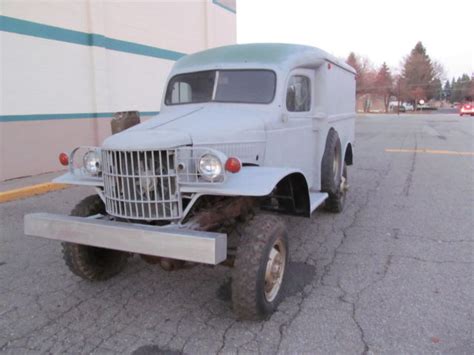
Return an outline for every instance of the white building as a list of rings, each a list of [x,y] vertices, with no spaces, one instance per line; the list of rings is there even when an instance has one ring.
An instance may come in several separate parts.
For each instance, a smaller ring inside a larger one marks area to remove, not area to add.
[[[158,113],[165,80],[174,61],[186,54],[212,47],[235,43],[236,29],[235,0],[210,0],[140,1],[136,0],[118,1],[107,0],[41,1],[1,0],[0,5],[0,135],[0,181],[17,177],[59,170],[58,154],[63,151],[68,152],[78,145],[99,145],[110,133],[110,120],[114,112],[135,110],[140,111],[142,119]]]

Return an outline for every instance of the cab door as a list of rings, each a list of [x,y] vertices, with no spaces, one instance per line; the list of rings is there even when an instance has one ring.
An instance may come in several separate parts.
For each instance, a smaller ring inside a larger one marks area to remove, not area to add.
[[[312,125],[314,94],[314,70],[306,69],[297,69],[290,72],[285,81],[286,92],[281,103],[282,113],[281,119],[271,132],[268,132],[268,137],[267,146],[272,147],[269,158],[269,165],[290,167],[302,170],[311,188],[314,170],[313,158],[315,146],[312,129]]]

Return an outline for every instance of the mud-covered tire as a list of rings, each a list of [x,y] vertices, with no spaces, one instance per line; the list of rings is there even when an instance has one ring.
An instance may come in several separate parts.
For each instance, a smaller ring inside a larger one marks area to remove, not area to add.
[[[263,319],[275,311],[282,298],[288,267],[289,256],[287,230],[281,218],[273,215],[258,214],[244,226],[238,247],[232,275],[232,297],[233,309],[238,319],[253,320]],[[270,255],[276,244],[283,251],[284,257],[281,262],[282,272],[280,285],[270,300],[267,294],[265,277]]]
[[[125,267],[129,254],[125,252],[72,243],[62,242],[63,252],[63,258],[70,271],[81,278],[91,281],[99,281],[106,280],[116,275]],[[86,217],[102,213],[105,213],[105,207],[100,197],[96,195],[92,195],[87,197],[78,203],[71,212],[70,216]]]
[[[341,143],[338,135],[336,131],[331,129],[328,134],[321,167],[321,190],[329,195],[324,206],[327,211],[338,213],[343,210],[345,201],[347,174],[347,169],[341,149]]]
[[[335,213],[339,213],[343,211],[345,203],[347,191],[347,167],[346,163],[343,163],[343,167],[342,178],[345,180],[341,180],[340,184],[340,188],[337,193],[333,195],[329,195],[328,199],[325,202],[324,206],[327,211]]]

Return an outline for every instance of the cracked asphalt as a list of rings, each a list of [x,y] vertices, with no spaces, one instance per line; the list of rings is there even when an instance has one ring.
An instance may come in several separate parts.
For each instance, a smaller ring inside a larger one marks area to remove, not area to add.
[[[473,299],[474,155],[427,154],[418,150],[425,149],[474,152],[474,119],[441,114],[437,115],[374,115],[358,117],[356,125],[355,165],[349,168],[350,189],[345,211],[339,215],[317,210],[310,219],[286,218],[290,234],[291,268],[286,298],[272,317],[263,322],[242,322],[235,319],[231,309],[229,289],[230,270],[225,267],[192,266],[175,272],[166,272],[135,257],[121,275],[102,283],[88,283],[71,274],[64,265],[59,242],[27,237],[23,234],[22,218],[25,213],[44,211],[67,214],[79,200],[92,192],[86,188],[73,188],[23,200],[1,204],[0,269],[0,353],[133,353],[137,354],[284,353],[379,354],[424,353],[474,354],[473,331]],[[385,148],[410,150],[406,152],[386,152]]]

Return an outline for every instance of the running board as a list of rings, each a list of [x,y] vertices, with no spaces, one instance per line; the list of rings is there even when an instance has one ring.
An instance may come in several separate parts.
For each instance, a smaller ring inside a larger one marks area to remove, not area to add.
[[[310,212],[312,213],[328,198],[328,194],[327,193],[319,192],[310,192]]]

